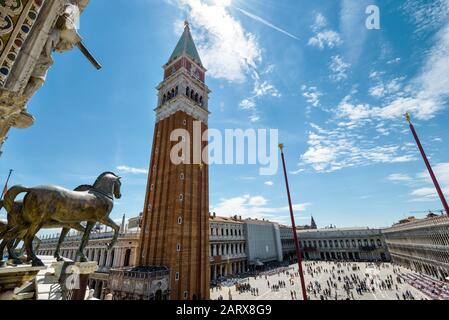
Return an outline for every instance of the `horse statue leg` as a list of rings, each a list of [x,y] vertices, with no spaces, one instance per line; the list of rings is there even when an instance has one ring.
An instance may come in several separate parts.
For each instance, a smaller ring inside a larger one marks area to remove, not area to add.
[[[111,243],[108,244],[108,250],[111,250],[116,243],[118,239],[120,228],[120,226],[115,223],[110,217],[105,217],[99,221],[101,223],[105,225],[114,229],[114,235],[112,240]]]
[[[6,241],[3,239],[2,241],[1,239],[0,246],[0,267],[4,267],[6,265],[6,261],[4,260],[3,259],[4,250],[7,245]]]
[[[88,243],[91,231],[95,225],[95,222],[88,222],[85,228],[83,236],[77,254],[76,252],[75,261],[83,262],[87,262],[88,260],[84,254],[84,250]]]
[[[12,227],[14,228],[8,228],[8,229],[0,245],[0,253],[2,256],[5,248],[6,246],[8,253],[8,261],[11,260],[14,265],[21,264],[23,263],[21,259],[16,255],[15,250],[16,246],[15,245],[15,239],[19,232],[17,227]]]
[[[7,244],[7,248],[8,252],[9,260],[12,260],[13,264],[23,264],[22,260],[20,258],[16,253],[15,250],[21,241],[20,239],[15,239],[17,240],[11,239]]]
[[[70,230],[70,228],[68,228],[64,227],[61,232],[57,245],[55,250],[54,257],[55,257],[57,261],[61,261],[65,260],[59,255],[60,248],[66,236]]]
[[[32,224],[31,224],[23,240],[24,240],[25,248],[27,253],[28,259],[32,261],[32,266],[45,266],[43,262],[35,255],[32,243],[37,233],[41,228],[41,224],[38,224],[34,223]]]
[[[69,224],[65,227],[63,227],[57,246],[55,250],[54,256],[57,260],[58,261],[63,261],[63,257],[62,259],[59,254],[60,248],[66,236],[70,230],[70,229],[74,229],[80,232],[84,233],[85,229],[81,224],[72,223],[74,224]]]

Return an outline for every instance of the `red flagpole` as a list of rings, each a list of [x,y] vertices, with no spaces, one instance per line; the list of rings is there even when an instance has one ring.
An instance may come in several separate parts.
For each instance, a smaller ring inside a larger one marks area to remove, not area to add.
[[[280,148],[283,166],[284,174],[286,185],[288,199],[290,212],[293,231],[294,240],[295,244],[297,258],[301,284],[303,299],[305,302],[307,299],[307,295],[304,277],[300,249],[296,229],[295,221],[293,211],[292,203],[290,193],[288,180],[283,149],[283,144],[279,144],[279,148]]]
[[[2,191],[2,193],[0,199],[4,199],[3,198],[7,190],[7,188],[11,175],[13,171],[14,170],[10,169],[7,179],[5,183],[5,185]]]
[[[408,122],[413,135],[427,168],[436,189],[447,215],[449,216],[449,207],[442,190],[435,175],[431,166],[429,162],[423,147],[412,123],[411,120],[409,113],[406,113],[405,115],[407,122]]]

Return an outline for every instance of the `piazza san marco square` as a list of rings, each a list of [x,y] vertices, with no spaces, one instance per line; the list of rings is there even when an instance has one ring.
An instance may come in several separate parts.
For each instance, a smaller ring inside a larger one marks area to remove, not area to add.
[[[406,268],[391,263],[306,261],[303,264],[308,300],[432,300],[431,294],[427,295],[409,283],[418,279],[426,279],[426,276],[418,274]],[[303,300],[297,263],[287,266],[269,270],[250,277],[229,279],[218,286],[211,289],[211,299],[216,300]]]

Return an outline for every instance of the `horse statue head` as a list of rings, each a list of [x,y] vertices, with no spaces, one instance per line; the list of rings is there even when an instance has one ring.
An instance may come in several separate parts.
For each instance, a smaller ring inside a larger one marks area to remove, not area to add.
[[[112,172],[104,172],[98,177],[93,185],[94,189],[106,195],[112,199],[114,196],[117,200],[121,198],[121,178]]]

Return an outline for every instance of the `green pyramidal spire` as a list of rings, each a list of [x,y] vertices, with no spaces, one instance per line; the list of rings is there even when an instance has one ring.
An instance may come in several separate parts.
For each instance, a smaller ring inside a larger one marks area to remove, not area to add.
[[[185,23],[185,27],[184,31],[173,52],[169,60],[169,63],[184,54],[188,55],[192,59],[202,67],[202,63],[197,50],[190,32],[190,28],[187,20]]]

